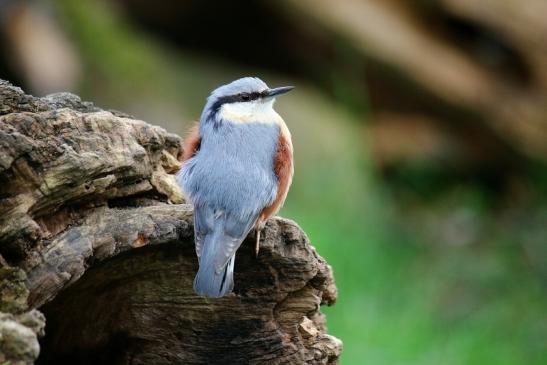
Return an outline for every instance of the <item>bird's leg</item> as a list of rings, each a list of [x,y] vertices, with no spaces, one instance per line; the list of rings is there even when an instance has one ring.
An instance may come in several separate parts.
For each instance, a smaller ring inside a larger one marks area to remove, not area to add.
[[[256,230],[256,238],[255,251],[256,257],[258,257],[259,249],[260,236],[261,232],[261,227],[257,227]]]
[[[264,229],[265,225],[265,221],[263,216],[262,216],[255,222],[256,238],[255,251],[256,257],[258,257],[260,240],[261,232]]]

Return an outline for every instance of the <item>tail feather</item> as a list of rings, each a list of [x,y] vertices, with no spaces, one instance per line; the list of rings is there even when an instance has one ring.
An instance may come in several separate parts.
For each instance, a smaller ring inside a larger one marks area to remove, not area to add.
[[[235,258],[235,253],[254,224],[256,217],[245,219],[222,210],[199,205],[195,207],[194,221],[196,248],[198,257],[199,269],[194,281],[194,290],[197,294],[212,297],[221,297],[231,292],[234,286],[233,277]]]
[[[199,295],[216,298],[224,296],[232,292],[234,284],[233,277],[233,273],[235,258],[235,254],[228,262],[224,269],[219,273],[215,272],[213,265],[207,265],[201,264],[194,280],[194,291]]]
[[[235,260],[235,254],[233,254],[224,267],[219,270],[215,270],[215,252],[218,244],[222,244],[222,241],[214,233],[205,237],[201,255],[199,262],[199,269],[194,280],[194,291],[199,295],[216,298],[224,296],[232,291],[234,286],[233,275]]]

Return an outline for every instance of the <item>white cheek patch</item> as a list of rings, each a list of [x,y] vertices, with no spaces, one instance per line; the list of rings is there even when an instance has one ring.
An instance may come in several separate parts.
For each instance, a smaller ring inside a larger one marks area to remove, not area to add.
[[[219,112],[219,117],[223,119],[228,120],[234,123],[264,123],[266,124],[277,123],[282,119],[273,108],[273,100],[266,101],[260,100],[255,100],[257,101],[231,103],[222,105],[222,106]]]

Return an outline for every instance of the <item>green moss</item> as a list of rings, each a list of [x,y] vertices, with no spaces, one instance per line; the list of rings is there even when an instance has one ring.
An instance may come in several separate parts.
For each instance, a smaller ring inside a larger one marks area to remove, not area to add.
[[[11,313],[20,313],[24,311],[28,308],[27,303],[29,292],[25,284],[26,278],[25,272],[21,269],[8,267],[2,267],[0,270],[0,312]]]

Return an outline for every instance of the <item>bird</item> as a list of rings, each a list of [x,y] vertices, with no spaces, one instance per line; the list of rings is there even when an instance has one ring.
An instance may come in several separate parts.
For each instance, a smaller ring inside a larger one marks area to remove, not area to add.
[[[235,253],[252,229],[256,230],[255,255],[259,254],[260,234],[268,218],[276,214],[284,204],[294,174],[293,149],[291,134],[283,119],[273,108],[277,97],[292,90],[293,86],[270,88],[258,77],[244,77],[216,88],[208,97],[199,121],[192,126],[183,142],[182,166],[175,179],[194,208],[194,239],[199,268],[193,283],[194,292],[201,296],[216,298],[222,297],[232,292],[234,285],[233,275],[235,262]]]

